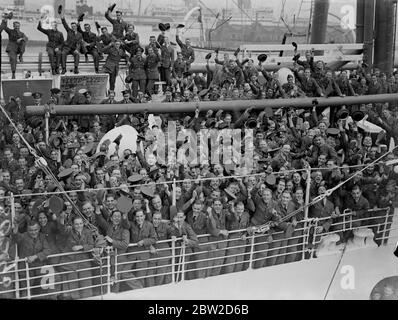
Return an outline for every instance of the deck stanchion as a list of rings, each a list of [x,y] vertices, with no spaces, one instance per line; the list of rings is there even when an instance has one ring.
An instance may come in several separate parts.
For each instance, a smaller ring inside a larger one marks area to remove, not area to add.
[[[18,253],[18,248],[16,244],[15,245],[15,283],[16,297],[17,299],[20,298],[19,277],[18,269],[19,263],[18,265],[19,260]]]
[[[107,258],[107,293],[108,295],[111,291],[111,265],[110,252],[109,247],[106,248]],[[115,271],[116,269],[116,254],[115,256]],[[101,273],[101,279],[102,277],[102,271]]]
[[[31,299],[30,284],[30,283],[29,266],[27,261],[25,258],[24,262],[25,260],[25,267],[26,277],[26,281],[27,299]]]
[[[172,252],[172,282],[176,283],[177,281],[176,282],[175,265],[175,246],[176,238],[174,237],[172,237],[172,248],[171,246]]]
[[[250,251],[249,264],[249,269],[254,269],[253,267],[253,263],[254,247],[254,231],[251,237]]]
[[[45,139],[47,146],[49,142],[49,124],[50,114],[49,112],[45,112]]]

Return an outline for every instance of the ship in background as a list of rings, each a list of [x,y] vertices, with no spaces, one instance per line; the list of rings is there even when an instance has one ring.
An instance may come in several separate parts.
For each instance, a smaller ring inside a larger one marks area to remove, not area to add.
[[[281,44],[287,34],[290,40],[299,43],[308,43],[310,28],[309,23],[312,14],[314,1],[308,0],[302,0],[298,10],[292,15],[285,10],[286,0],[281,0],[281,11],[276,13],[274,8],[265,6],[258,6],[254,7],[251,0],[227,0],[224,9],[210,8],[202,0],[164,1],[160,4],[152,4],[152,0],[145,6],[142,0],[125,0],[105,1],[83,0],[38,0],[34,1],[18,0],[0,0],[0,11],[6,10],[12,10],[16,20],[22,21],[22,29],[28,37],[31,44],[45,42],[46,38],[36,28],[40,13],[44,10],[50,11],[48,21],[59,18],[55,9],[59,4],[64,5],[67,21],[74,21],[80,13],[86,13],[85,21],[92,23],[96,20],[102,25],[111,27],[109,23],[104,17],[104,13],[109,4],[115,2],[118,9],[124,12],[124,19],[134,24],[144,44],[148,41],[150,35],[159,33],[158,24],[167,22],[174,26],[182,22],[187,25],[183,30],[183,36],[189,37],[195,46],[208,49],[218,48],[235,49],[243,43],[248,44]],[[335,5],[334,14],[329,14],[327,36],[326,42],[347,43],[355,42],[355,33],[342,23],[341,5]],[[173,27],[170,35],[174,39],[175,31]],[[64,31],[61,26],[60,30]]]

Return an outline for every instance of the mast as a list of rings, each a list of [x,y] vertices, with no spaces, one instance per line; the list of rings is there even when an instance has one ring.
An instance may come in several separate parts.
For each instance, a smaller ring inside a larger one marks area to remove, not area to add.
[[[393,69],[394,33],[394,0],[376,0],[375,34],[376,34],[374,49],[374,60],[375,66],[379,68],[381,72],[390,73]]]
[[[312,21],[311,31],[310,44],[322,44],[326,42],[327,25],[329,6],[329,0],[315,0],[314,5]],[[322,52],[315,52],[316,55],[322,55]]]

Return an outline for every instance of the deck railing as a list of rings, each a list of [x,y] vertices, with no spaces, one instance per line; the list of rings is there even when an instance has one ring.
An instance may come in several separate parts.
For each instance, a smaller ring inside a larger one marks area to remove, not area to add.
[[[325,241],[329,234],[342,234],[359,229],[372,229],[373,239],[378,245],[386,245],[388,241],[398,236],[391,236],[393,215],[388,208],[370,210],[358,217],[352,211],[346,211],[335,219],[326,232],[316,233],[317,228],[327,221],[330,217],[303,220],[298,222],[293,232],[279,231],[263,234],[252,233],[245,229],[230,231],[227,238],[215,237],[208,234],[198,236],[198,245],[194,246],[185,245],[182,238],[174,238],[156,242],[157,249],[155,253],[131,243],[125,252],[118,252],[111,247],[106,247],[100,258],[94,261],[92,251],[84,252],[72,252],[49,255],[42,265],[31,264],[25,259],[17,258],[0,266],[0,298],[47,299],[69,298],[76,299],[105,295],[110,293],[150,287],[237,272],[316,258],[321,243]],[[365,247],[371,244],[362,243]]]

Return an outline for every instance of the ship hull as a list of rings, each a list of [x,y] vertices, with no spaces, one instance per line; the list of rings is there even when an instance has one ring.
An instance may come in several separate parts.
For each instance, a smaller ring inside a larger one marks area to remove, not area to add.
[[[385,278],[398,275],[398,258],[393,255],[395,245],[391,244],[386,246],[346,251],[340,263],[341,253],[325,256],[319,258],[286,264],[254,270],[249,270],[233,274],[189,281],[115,294],[104,295],[103,299],[116,300],[164,300],[168,299],[175,300],[277,300],[295,299],[306,300],[369,300],[371,292],[378,282]],[[91,299],[102,299],[98,296]]]

